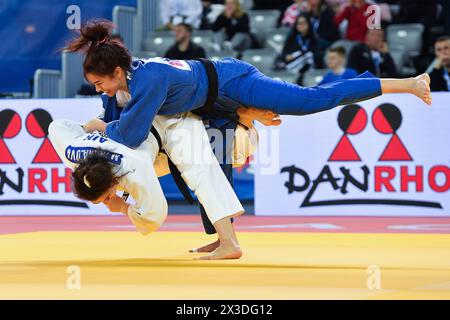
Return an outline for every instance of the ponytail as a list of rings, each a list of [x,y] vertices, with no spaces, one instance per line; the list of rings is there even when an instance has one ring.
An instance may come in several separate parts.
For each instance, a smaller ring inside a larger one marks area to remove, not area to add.
[[[63,49],[69,52],[81,52],[85,54],[85,59],[83,64],[84,74],[92,73],[100,75],[112,75],[117,66],[126,71],[131,67],[131,56],[124,44],[117,39],[111,39],[112,31],[114,28],[113,22],[106,20],[91,20],[81,27],[78,35]]]

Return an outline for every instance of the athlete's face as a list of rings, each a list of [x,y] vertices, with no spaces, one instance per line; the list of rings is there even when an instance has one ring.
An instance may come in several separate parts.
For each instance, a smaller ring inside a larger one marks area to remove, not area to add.
[[[109,189],[102,195],[97,199],[91,202],[95,204],[103,203],[107,205],[110,199],[116,195],[117,189],[117,185],[114,185]]]
[[[117,67],[111,75],[100,75],[92,73],[86,74],[86,77],[89,82],[95,86],[97,92],[105,92],[108,96],[113,97],[121,87],[126,86],[126,80],[124,71],[119,67]]]

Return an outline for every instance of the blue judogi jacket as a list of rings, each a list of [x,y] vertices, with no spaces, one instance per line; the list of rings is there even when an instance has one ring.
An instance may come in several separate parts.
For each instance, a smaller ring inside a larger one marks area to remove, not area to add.
[[[132,148],[139,146],[148,136],[155,114],[169,115],[194,110],[201,107],[205,104],[208,91],[208,81],[205,69],[200,61],[190,60],[172,60],[161,58],[153,58],[151,59],[134,61],[127,78],[131,99],[123,109],[118,107],[115,97],[102,96],[105,113],[104,121],[109,122],[106,128],[106,133],[109,138]],[[238,60],[231,58],[227,58],[215,63],[219,84],[218,108],[229,112],[235,110],[240,104],[222,95],[219,88],[230,81],[247,73],[249,67]],[[230,120],[216,119],[210,122],[219,126],[227,124]],[[224,64],[228,64],[227,68],[220,68]]]

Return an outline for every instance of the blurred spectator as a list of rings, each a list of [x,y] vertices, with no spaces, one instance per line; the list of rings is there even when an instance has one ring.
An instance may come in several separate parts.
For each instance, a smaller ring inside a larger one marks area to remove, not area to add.
[[[334,22],[339,25],[345,20],[347,20],[348,24],[345,37],[347,40],[363,42],[365,41],[365,36],[368,29],[367,24],[368,14],[367,16],[366,11],[369,5],[366,1],[362,0],[349,0],[349,3],[342,6],[341,8],[334,18]]]
[[[194,28],[199,28],[201,21],[202,7],[201,0],[165,0],[160,2],[160,9],[161,21],[164,27],[168,29],[173,30],[174,26],[181,23],[185,23],[189,24]]]
[[[384,39],[384,29],[370,29],[367,33],[365,43],[355,45],[349,54],[347,67],[356,70],[359,74],[368,71],[379,77],[395,77],[397,73],[394,62],[389,52],[388,46]]]
[[[271,0],[253,0],[254,5],[252,9],[255,10],[279,10],[283,12],[292,4],[292,0],[275,0],[277,1]]]
[[[271,0],[253,0],[253,4],[254,4],[252,8],[254,10],[279,10],[280,14],[277,25],[279,26],[281,25],[281,21],[284,13],[291,4],[292,6],[292,2],[294,2],[297,0],[275,0],[277,1]],[[295,21],[291,23],[294,25]]]
[[[170,59],[191,60],[198,58],[206,58],[206,54],[204,49],[191,41],[192,32],[192,28],[189,24],[181,23],[174,27],[175,40],[175,44],[166,51],[165,57]]]
[[[424,24],[425,27],[428,28],[433,25],[437,18],[438,2],[437,0],[399,0],[400,10],[398,17],[398,23],[419,23]]]
[[[307,7],[307,1],[305,0],[295,0],[293,4],[288,7],[285,11],[283,17],[281,21],[281,25],[287,27],[292,28],[295,24],[297,19],[301,12],[305,11]]]
[[[213,28],[213,25],[217,18],[223,11],[224,6],[223,5],[223,0],[220,5],[220,3],[214,3],[214,1],[208,0],[202,0],[203,11],[202,12],[200,29],[205,30],[209,30]]]
[[[318,54],[320,54],[320,57],[318,57],[318,61],[322,61],[322,58],[327,48],[334,42],[340,38],[339,31],[337,27],[334,23],[334,18],[335,14],[333,10],[326,4],[324,0],[307,0],[307,7],[306,12],[310,13],[311,24],[315,35],[317,40],[317,44]],[[320,65],[315,67],[322,67]]]
[[[443,20],[444,28],[444,34],[449,35],[450,35],[450,2],[447,0],[440,0],[442,6],[442,10],[441,19]]]
[[[302,13],[297,19],[296,25],[294,26],[286,40],[281,55],[282,61],[280,66],[284,67],[287,70],[294,73],[300,73],[300,75],[298,83],[301,83],[303,75],[310,67],[314,66],[314,62],[316,50],[316,40],[312,31],[311,23],[308,15]]]
[[[222,43],[224,48],[240,52],[250,48],[252,45],[252,39],[250,33],[250,24],[248,15],[245,12],[239,0],[226,0],[224,10],[221,15],[219,15],[214,24],[212,30],[216,32],[216,39],[217,43]]]
[[[318,84],[320,85],[343,79],[350,79],[355,77],[358,75],[356,71],[349,68],[345,68],[345,48],[341,47],[336,47],[332,48],[329,48],[327,54],[327,65],[330,70],[325,74],[323,80]]]
[[[432,91],[450,91],[450,75],[449,77],[450,69],[450,36],[443,36],[438,38],[435,44],[435,53],[437,61],[434,68],[430,74],[431,82],[430,86]]]

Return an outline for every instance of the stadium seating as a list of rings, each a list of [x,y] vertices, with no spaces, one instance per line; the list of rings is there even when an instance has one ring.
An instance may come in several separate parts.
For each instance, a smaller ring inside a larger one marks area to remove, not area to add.
[[[273,69],[274,63],[275,57],[276,59],[276,54],[273,50],[269,49],[251,49],[244,51],[242,56],[242,60],[246,61],[257,67],[260,71],[264,73],[269,72]]]
[[[168,48],[174,44],[174,37],[171,31],[155,31],[148,34],[146,38],[142,43],[142,51],[149,52],[156,52],[158,56],[164,56],[164,55]]]
[[[253,5],[253,0],[240,0],[240,1],[243,6],[243,7],[246,11],[250,11],[252,9]]]
[[[282,50],[286,39],[291,29],[287,28],[281,28],[272,30],[266,32],[265,37],[265,47],[274,49],[277,53],[281,53]]]
[[[34,84],[35,88],[33,97],[38,98],[70,98],[75,96],[83,83],[85,82],[82,68],[83,62],[83,58],[81,54],[64,52],[61,54],[62,64],[61,71],[41,69],[36,70],[34,76]]]
[[[306,87],[310,87],[315,86],[322,80],[324,76],[327,72],[327,69],[310,69],[304,74],[303,78],[302,85]]]
[[[345,50],[346,54],[346,58],[348,58],[348,56],[353,47],[358,44],[358,42],[344,39],[341,39],[336,41],[329,47],[332,48],[339,47],[343,47]]]
[[[395,24],[387,26],[387,41],[389,46],[395,45],[398,46],[402,46],[409,57],[414,57],[420,55],[422,48],[422,37],[424,30],[424,26],[421,24],[415,24]]]
[[[267,33],[274,30],[276,28],[278,20],[280,13],[278,10],[253,10],[248,12],[249,15],[251,31],[258,43],[262,46],[264,45]]]
[[[207,54],[208,58],[214,61],[216,61],[227,57],[231,57],[235,58],[236,57],[238,53],[234,51],[224,50],[219,52],[215,51],[207,52]]]
[[[204,48],[205,50],[206,51],[213,47],[214,42],[215,44],[214,32],[213,32],[209,30],[194,30],[192,37],[192,41],[196,44]]]
[[[123,39],[125,44],[130,50],[135,51],[139,51],[139,39],[137,39],[136,26],[136,15],[137,11],[136,8],[127,6],[113,6],[113,22],[116,27],[113,33],[119,34]]]
[[[61,98],[61,72],[57,70],[41,69],[37,69],[34,74],[34,83],[33,98]]]

